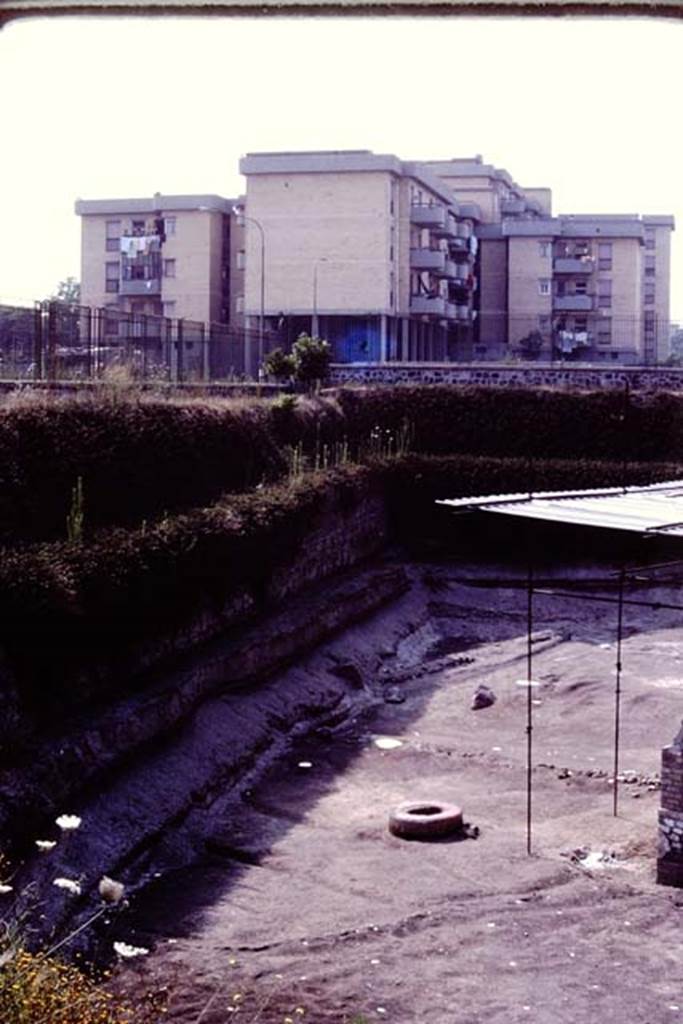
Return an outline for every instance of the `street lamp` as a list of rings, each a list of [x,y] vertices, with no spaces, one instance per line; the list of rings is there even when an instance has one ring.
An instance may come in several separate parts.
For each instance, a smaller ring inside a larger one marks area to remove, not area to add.
[[[259,335],[258,350],[258,363],[257,374],[260,370],[263,359],[264,325],[265,283],[265,239],[263,227],[257,219],[246,215],[241,207],[234,205],[231,210],[242,222],[247,221],[255,225],[259,230],[261,242],[261,261],[260,297]]]
[[[313,308],[312,331],[313,336],[318,336],[318,324],[317,301],[318,294],[317,289],[317,273],[320,263],[329,261],[327,257],[322,257],[315,262],[313,276]]]

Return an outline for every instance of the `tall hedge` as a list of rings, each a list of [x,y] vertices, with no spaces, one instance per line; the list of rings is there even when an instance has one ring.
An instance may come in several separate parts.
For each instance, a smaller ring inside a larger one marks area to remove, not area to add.
[[[531,483],[538,489],[602,486],[624,482],[646,483],[675,476],[681,467],[661,464],[629,465],[603,463],[549,461],[536,464],[530,481],[528,460],[467,457],[411,457],[309,475],[292,484],[277,484],[240,495],[229,495],[209,507],[176,514],[147,527],[104,531],[89,543],[60,542],[39,544],[6,552],[0,563],[0,645],[21,689],[29,713],[47,721],[56,712],[59,718],[85,702],[108,697],[98,690],[97,664],[114,663],[140,641],[171,634],[200,612],[216,610],[234,593],[245,588],[258,604],[275,569],[300,553],[319,512],[328,503],[344,511],[380,488],[385,495],[397,540],[428,536],[438,522],[454,529],[447,513],[434,506],[435,498],[524,490]],[[124,672],[119,684],[128,684]]]
[[[627,398],[619,391],[571,392],[544,390],[435,386],[411,386],[381,389],[341,389],[335,396],[354,435],[366,434],[376,425],[396,431],[405,420],[413,426],[413,450],[423,453],[443,455],[458,453],[546,458],[648,461],[679,460],[683,451],[683,396],[675,394],[631,395]]]
[[[221,494],[242,492],[261,483],[272,483],[287,474],[289,447],[314,452],[343,442],[351,454],[367,451],[370,436],[395,437],[409,428],[413,452],[444,456],[459,454],[538,459],[578,459],[643,462],[678,460],[683,450],[683,396],[674,395],[632,396],[627,404],[621,394],[612,392],[574,393],[544,391],[424,386],[381,389],[343,389],[330,396],[315,399],[287,397],[274,401],[162,401],[60,400],[0,409],[0,544],[64,538],[73,489],[80,477],[83,496],[83,520],[86,536],[111,525],[129,526],[216,501]]]
[[[88,533],[108,524],[132,524],[177,510],[211,502],[225,491],[239,491],[283,475],[287,464],[270,431],[267,404],[212,404],[153,401],[127,402],[64,400],[10,408],[0,413],[0,542],[58,538],[66,536],[66,519],[78,478],[82,481],[84,523]]]

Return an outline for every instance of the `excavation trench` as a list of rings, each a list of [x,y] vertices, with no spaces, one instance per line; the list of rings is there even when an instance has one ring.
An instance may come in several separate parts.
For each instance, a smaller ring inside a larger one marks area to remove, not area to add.
[[[533,769],[534,811],[532,857],[525,849],[525,721],[526,595],[494,566],[405,567],[410,588],[387,605],[331,637],[249,699],[280,737],[247,765],[201,795],[180,817],[120,861],[116,871],[136,891],[129,910],[96,931],[101,951],[116,938],[152,950],[118,979],[122,991],[169,986],[169,1020],[217,1024],[240,1004],[243,1017],[272,1024],[300,1008],[313,1020],[350,1021],[358,1013],[368,1020],[505,1022],[526,1020],[590,1022],[612,1015],[635,1022],[670,1020],[682,980],[674,949],[681,913],[675,894],[654,885],[658,755],[680,713],[682,656],[677,613],[642,609],[630,612],[624,648],[622,763],[624,779],[619,817],[611,816],[614,610],[545,596],[535,599],[534,674],[537,680]],[[478,837],[450,836],[434,842],[407,842],[388,833],[390,809],[404,800],[458,803]],[[287,719],[272,703],[275,693],[306,693],[318,712]],[[200,750],[217,726],[216,709],[197,713],[191,727]],[[472,693],[483,682],[497,694],[494,705],[472,711]],[[311,695],[341,685],[340,697],[323,705]],[[235,726],[248,732],[247,706],[233,708]],[[606,579],[604,565],[583,569],[584,578]],[[577,572],[558,565],[557,579]]]

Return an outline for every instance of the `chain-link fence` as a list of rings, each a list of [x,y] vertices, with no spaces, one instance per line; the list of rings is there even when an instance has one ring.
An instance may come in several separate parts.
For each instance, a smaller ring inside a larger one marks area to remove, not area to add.
[[[236,381],[256,379],[262,356],[284,343],[279,333],[271,329],[260,331],[232,328],[227,325],[177,319],[46,301],[27,307],[0,306],[0,379],[48,381],[102,379],[122,371],[136,380],[176,382]]]
[[[187,382],[257,380],[259,368],[268,353],[278,346],[288,352],[298,333],[306,329],[307,321],[285,318],[276,330],[267,319],[263,330],[210,323],[46,301],[31,307],[0,306],[0,380],[98,380],[121,372],[144,381]],[[515,315],[485,310],[480,312],[475,328],[464,339],[444,333],[443,344],[396,346],[387,353],[391,361],[446,361],[469,362],[500,361],[580,362],[601,365],[608,363],[653,366],[683,363],[683,345],[674,346],[675,332],[669,322],[647,315],[642,318],[605,317],[590,319],[578,314],[562,316]],[[369,332],[378,330],[375,317],[351,326],[367,343],[351,347],[330,336],[335,361],[378,361],[378,346],[368,343]]]

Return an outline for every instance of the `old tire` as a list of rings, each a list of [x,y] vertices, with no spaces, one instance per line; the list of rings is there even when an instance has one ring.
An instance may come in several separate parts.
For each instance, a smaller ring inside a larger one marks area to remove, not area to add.
[[[417,839],[425,839],[438,838],[454,834],[462,830],[463,826],[462,811],[457,805],[426,801],[402,803],[391,812],[389,819],[389,831],[400,838]]]

